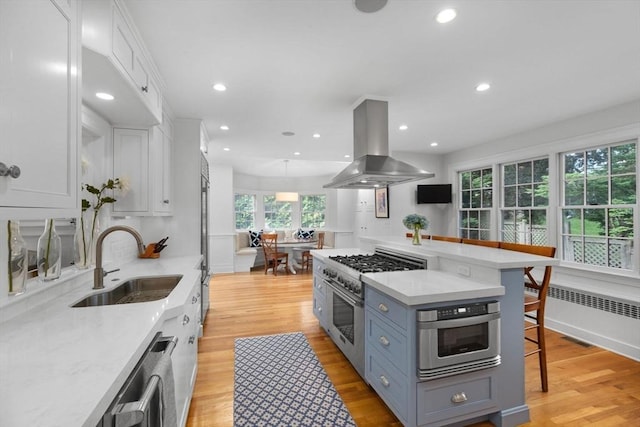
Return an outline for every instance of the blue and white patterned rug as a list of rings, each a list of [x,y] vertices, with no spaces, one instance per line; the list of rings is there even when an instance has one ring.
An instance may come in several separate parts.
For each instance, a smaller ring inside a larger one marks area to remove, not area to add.
[[[319,361],[302,333],[295,333],[235,339],[235,358],[234,417],[234,426],[287,426],[352,426],[356,425]]]

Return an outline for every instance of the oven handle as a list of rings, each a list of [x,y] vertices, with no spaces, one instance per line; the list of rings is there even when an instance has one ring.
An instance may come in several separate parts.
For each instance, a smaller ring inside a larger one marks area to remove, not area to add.
[[[481,315],[462,318],[454,319],[431,321],[418,321],[418,329],[434,329],[451,328],[469,326],[489,322],[500,318],[500,312],[492,313]]]
[[[323,278],[323,282],[332,289],[332,291],[339,295],[342,298],[352,305],[355,306],[363,306],[363,302],[362,301],[358,301],[340,289],[328,280]]]

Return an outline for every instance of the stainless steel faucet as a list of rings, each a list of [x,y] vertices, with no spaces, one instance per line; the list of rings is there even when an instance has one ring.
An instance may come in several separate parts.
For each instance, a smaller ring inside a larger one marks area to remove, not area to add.
[[[135,229],[127,226],[112,226],[103,231],[99,236],[96,243],[96,266],[94,272],[94,284],[93,289],[103,289],[104,287],[103,280],[107,273],[105,273],[102,267],[102,244],[106,236],[115,231],[125,231],[133,235],[137,242],[139,254],[143,254],[145,249],[142,237]]]

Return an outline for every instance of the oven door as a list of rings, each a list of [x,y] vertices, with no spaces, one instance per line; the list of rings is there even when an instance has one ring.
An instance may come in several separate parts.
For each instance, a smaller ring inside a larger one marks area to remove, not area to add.
[[[328,307],[329,333],[334,342],[348,359],[361,376],[364,376],[364,314],[363,303],[353,298],[345,292],[335,288],[332,284],[325,280],[328,292]]]
[[[500,314],[499,312],[476,316],[445,320],[418,322],[418,362],[420,371],[429,370],[493,358],[499,356],[500,350]]]

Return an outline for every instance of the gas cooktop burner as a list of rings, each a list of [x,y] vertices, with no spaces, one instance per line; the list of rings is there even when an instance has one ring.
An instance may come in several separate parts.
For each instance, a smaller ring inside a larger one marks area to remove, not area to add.
[[[328,258],[345,265],[361,273],[396,271],[405,271],[423,268],[415,264],[398,259],[394,259],[389,257],[377,254],[371,255],[360,255],[338,256],[331,256]]]

